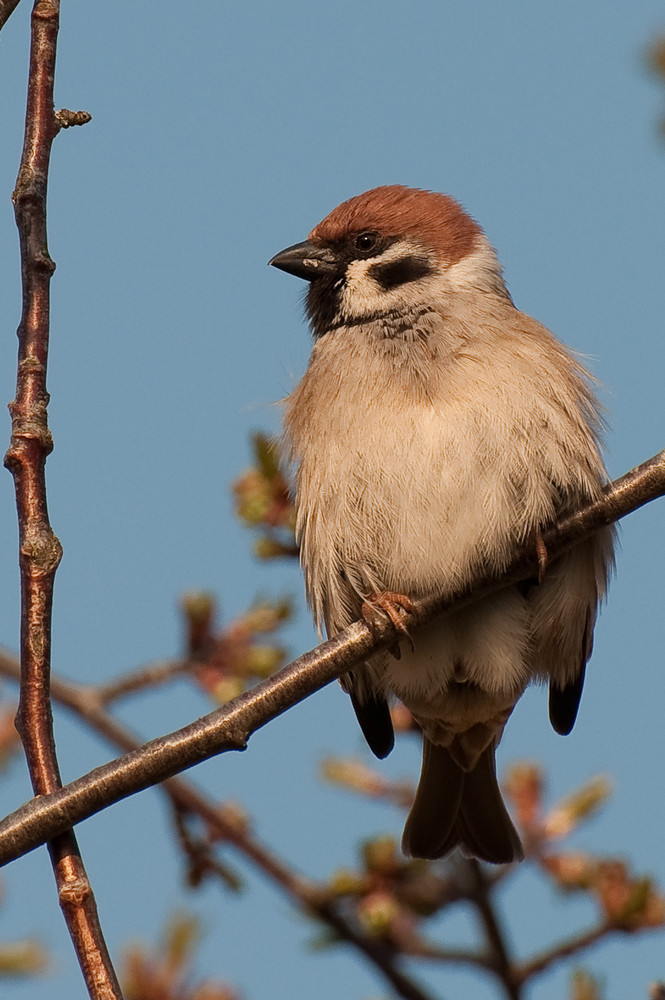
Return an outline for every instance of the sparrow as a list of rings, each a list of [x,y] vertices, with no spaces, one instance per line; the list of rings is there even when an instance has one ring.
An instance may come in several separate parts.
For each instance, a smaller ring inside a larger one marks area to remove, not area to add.
[[[603,418],[592,379],[576,356],[539,323],[517,309],[507,289],[496,254],[480,227],[451,196],[392,184],[378,187],[341,203],[300,242],[276,254],[269,264],[309,282],[305,305],[314,341],[306,374],[285,401],[283,448],[294,478],[298,541],[308,598],[317,627],[331,637],[362,616],[384,610],[396,623],[415,598],[452,595],[484,576],[499,573],[528,545],[540,554],[540,579],[516,584],[446,614],[409,636],[399,634],[393,651],[380,651],[342,679],[370,749],[383,759],[395,743],[388,700],[394,695],[409,709],[423,734],[422,774],[401,842],[405,855],[434,860],[460,846],[466,854],[496,864],[522,859],[522,844],[504,804],[496,777],[495,751],[512,710],[529,683],[549,682],[549,718],[557,733],[569,734],[576,720],[597,612],[613,563],[614,530],[605,528],[547,565],[541,530],[563,515],[598,497],[607,481],[599,444]]]

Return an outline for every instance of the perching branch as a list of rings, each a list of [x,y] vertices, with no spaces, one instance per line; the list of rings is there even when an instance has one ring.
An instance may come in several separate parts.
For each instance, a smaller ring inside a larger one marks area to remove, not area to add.
[[[57,791],[25,804],[0,823],[0,866],[41,845],[51,837],[121,799],[160,782],[197,763],[228,750],[244,750],[250,735],[279,715],[358,664],[379,649],[388,647],[397,640],[393,624],[387,620],[370,625],[361,620],[310,652],[304,654],[252,690],[184,728],[146,743],[143,747],[94,770]],[[551,561],[590,534],[665,494],[665,450],[614,482],[599,499],[567,517],[542,534]],[[537,555],[527,550],[521,552],[504,574],[483,579],[452,598],[429,598],[416,602],[417,617],[404,613],[403,622],[413,631],[445,611],[486,596],[518,580],[538,575]]]
[[[21,589],[21,694],[16,724],[22,741],[35,794],[41,797],[62,788],[53,737],[49,685],[53,581],[61,556],[61,545],[49,525],[44,464],[53,444],[48,426],[46,376],[49,339],[50,280],[55,266],[48,253],[46,218],[47,181],[52,143],[62,124],[55,116],[53,101],[56,46],[59,23],[59,0],[36,0],[32,12],[30,61],[24,144],[13,200],[20,242],[23,295],[23,310],[18,332],[19,344],[16,398],[10,405],[13,435],[4,461],[14,479],[18,515]],[[95,901],[73,832],[65,824],[48,842],[60,903],[90,995],[95,1000],[115,1000],[122,997],[98,921]]]

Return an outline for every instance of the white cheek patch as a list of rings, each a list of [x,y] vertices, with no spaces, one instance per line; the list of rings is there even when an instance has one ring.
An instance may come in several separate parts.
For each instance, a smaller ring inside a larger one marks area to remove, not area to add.
[[[342,311],[347,315],[356,315],[375,312],[383,307],[385,299],[385,293],[379,284],[369,273],[370,268],[381,258],[376,257],[364,260],[354,261],[347,266],[341,301]]]
[[[422,257],[424,253],[423,246],[404,240],[390,247],[381,255],[366,259],[353,261],[347,266],[341,298],[341,314],[347,317],[357,317],[387,311],[411,302],[418,304],[422,299],[422,293],[426,283],[430,278],[412,282],[387,290],[372,276],[371,269],[378,264],[389,264],[413,255]],[[439,268],[438,262],[433,262]]]

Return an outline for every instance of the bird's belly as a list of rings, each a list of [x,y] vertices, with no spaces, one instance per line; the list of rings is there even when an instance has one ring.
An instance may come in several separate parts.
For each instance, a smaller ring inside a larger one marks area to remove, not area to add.
[[[400,421],[393,426],[377,418],[371,407],[340,436],[338,423],[334,434],[319,426],[315,451],[302,455],[298,487],[298,524],[307,589],[316,618],[331,636],[358,618],[363,600],[372,592],[393,591],[412,597],[454,594],[479,577],[503,570],[532,524],[519,514],[514,485],[521,473],[514,440],[484,424],[470,408],[450,404],[447,408],[419,407],[400,412]],[[518,697],[530,678],[529,611],[521,594],[515,588],[447,616],[416,634],[414,652],[402,641],[400,661],[385,655],[369,666],[376,681],[408,704],[422,698],[437,701],[459,674],[483,692]],[[463,696],[450,709],[463,723],[467,705]],[[529,513],[537,518],[540,512],[534,507]],[[322,452],[328,455],[327,463],[320,462]]]
[[[443,433],[431,418],[412,422],[401,435],[384,428],[383,438],[369,427],[364,438],[336,453],[327,478],[317,465],[317,476],[309,475],[306,466],[301,469],[299,495],[299,528],[307,555],[303,563],[320,562],[323,573],[343,571],[361,595],[376,589],[396,590],[415,596],[433,592],[451,593],[466,585],[474,576],[502,568],[514,552],[514,502],[505,487],[506,462],[486,460],[476,439],[469,443],[469,433]]]
[[[420,718],[429,716],[446,720],[453,730],[463,730],[483,717],[485,701],[491,714],[498,700],[512,705],[531,679],[530,614],[528,604],[516,588],[510,588],[437,619],[413,634],[413,648],[407,640],[401,641],[399,659],[383,652],[376,661],[376,673],[386,690],[394,693]]]

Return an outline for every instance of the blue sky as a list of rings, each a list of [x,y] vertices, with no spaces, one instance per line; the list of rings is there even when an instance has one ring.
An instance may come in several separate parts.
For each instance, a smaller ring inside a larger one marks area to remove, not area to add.
[[[665,146],[656,132],[665,95],[644,67],[645,48],[665,23],[662,3],[589,0],[585,3],[339,1],[331,5],[304,3],[93,4],[72,0],[63,5],[56,84],[56,105],[89,110],[94,121],[56,139],[50,181],[49,246],[56,263],[49,383],[55,450],[48,463],[50,513],[66,553],[55,583],[54,669],[75,678],[94,680],[179,651],[178,595],[190,587],[217,591],[226,618],[244,609],[257,593],[297,595],[300,611],[288,637],[293,655],[315,644],[296,567],[254,563],[247,535],[232,519],[228,484],[248,462],[248,433],[278,427],[278,406],[305,365],[309,345],[297,282],[265,266],[270,255],[302,238],[338,201],[380,183],[403,183],[452,193],[480,221],[499,252],[515,301],[590,359],[609,412],[608,465],[614,477],[665,446],[663,229]],[[538,758],[547,764],[554,797],[599,771],[613,774],[616,792],[605,814],[576,835],[576,845],[629,856],[665,884],[663,761],[663,505],[656,504],[625,521],[615,580],[600,625],[575,733],[563,741],[548,728],[544,691],[529,692],[511,720],[499,756],[500,768],[517,759]],[[190,774],[215,796],[242,800],[254,817],[258,833],[310,876],[323,877],[351,860],[359,836],[402,828],[398,811],[319,788],[315,771],[322,755],[363,753],[349,704],[334,685],[254,737],[247,753],[209,762]],[[243,987],[247,999],[378,997],[383,987],[349,952],[307,953],[308,928],[284,900],[250,874],[247,894],[235,900],[209,887],[192,900],[207,929],[200,974],[220,974]],[[177,856],[159,795],[150,792],[82,825],[80,839],[113,951],[132,938],[155,938],[165,912],[182,903]],[[20,295],[11,195],[21,148],[29,10],[24,0],[0,36],[0,122],[0,399],[13,398]],[[19,1000],[83,995],[58,911],[46,854],[40,850],[5,873],[0,939],[40,933],[57,955],[51,979],[4,989]],[[526,870],[503,899],[515,944],[523,954],[593,918],[590,910],[545,894]],[[647,983],[663,975],[661,934],[635,941],[619,939],[593,953],[587,965],[606,979],[609,996],[645,996]],[[0,475],[0,642],[17,647],[18,586],[12,482]],[[127,705],[124,717],[149,738],[207,711],[203,697],[182,687]],[[109,757],[108,749],[58,712],[57,737],[64,775],[69,780]],[[429,969],[423,977],[441,996],[493,997],[493,989],[473,976]],[[416,775],[417,750],[406,744],[379,767],[390,776]],[[30,793],[19,761],[1,787],[7,810]],[[568,975],[559,971],[537,982],[533,1000],[562,997]],[[447,921],[442,931],[459,940],[466,925]]]

